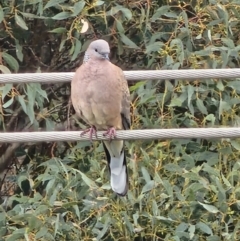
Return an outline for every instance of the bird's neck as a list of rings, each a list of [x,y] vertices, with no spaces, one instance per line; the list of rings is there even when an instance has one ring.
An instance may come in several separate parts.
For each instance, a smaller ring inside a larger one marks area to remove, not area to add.
[[[87,63],[89,61],[90,57],[86,52],[83,59],[83,63]]]

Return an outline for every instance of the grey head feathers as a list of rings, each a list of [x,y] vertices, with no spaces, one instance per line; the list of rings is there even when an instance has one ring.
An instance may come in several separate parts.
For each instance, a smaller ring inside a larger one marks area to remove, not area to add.
[[[110,50],[109,44],[104,40],[100,39],[92,42],[91,43],[88,48],[85,54],[83,62],[85,63],[86,62],[90,59],[97,60],[109,60],[109,56]]]

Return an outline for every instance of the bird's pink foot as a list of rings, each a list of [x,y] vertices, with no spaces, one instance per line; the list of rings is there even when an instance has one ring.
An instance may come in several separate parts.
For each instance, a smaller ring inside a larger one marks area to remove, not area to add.
[[[81,132],[80,136],[82,136],[87,133],[89,132],[90,141],[92,141],[92,138],[94,134],[97,139],[97,134],[96,127],[95,126],[91,126],[91,127]]]
[[[109,136],[110,140],[115,138],[116,136],[116,129],[113,127],[109,128],[105,133],[104,131],[103,136]]]

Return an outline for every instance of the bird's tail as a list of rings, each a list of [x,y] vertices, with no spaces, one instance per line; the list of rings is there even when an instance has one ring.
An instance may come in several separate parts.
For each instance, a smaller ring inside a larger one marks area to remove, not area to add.
[[[110,174],[110,181],[112,189],[114,192],[121,196],[125,196],[127,194],[128,188],[128,175],[126,162],[126,158],[124,150],[124,142],[122,141],[116,141],[112,140],[114,141],[104,141],[103,144],[106,155],[107,160]]]

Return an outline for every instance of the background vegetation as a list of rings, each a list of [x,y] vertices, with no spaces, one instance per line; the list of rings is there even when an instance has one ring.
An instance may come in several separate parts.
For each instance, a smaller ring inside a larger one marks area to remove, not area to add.
[[[97,143],[48,143],[1,144],[0,150],[1,190],[0,223],[0,240],[108,240],[132,240],[136,241],[163,240],[205,240],[209,241],[230,240],[240,240],[240,160],[240,144],[238,140],[223,139],[210,141],[192,138],[188,140],[144,141],[134,141],[126,143],[128,151],[128,163],[130,175],[130,189],[127,198],[116,197],[110,189],[108,172],[102,146]],[[48,72],[74,71],[80,64],[86,47],[92,39],[103,38],[111,44],[111,61],[125,70],[134,69],[239,68],[240,32],[240,4],[239,0],[165,1],[151,1],[49,0],[0,0],[0,72],[5,73]],[[132,129],[225,126],[238,126],[239,122],[240,87],[239,80],[196,79],[195,81],[142,81],[130,84],[132,99]],[[29,131],[77,129],[84,127],[84,123],[77,123],[72,108],[70,112],[71,126],[67,125],[70,84],[51,84],[50,79],[48,84],[6,84],[0,86],[1,101],[0,116],[1,131]]]

